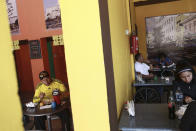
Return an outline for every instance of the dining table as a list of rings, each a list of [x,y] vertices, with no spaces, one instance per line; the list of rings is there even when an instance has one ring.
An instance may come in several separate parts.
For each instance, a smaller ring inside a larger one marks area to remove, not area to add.
[[[135,80],[133,83],[133,86],[137,87],[144,86],[172,86],[173,84],[174,77],[157,77],[157,79],[152,79],[144,80],[144,82],[139,81]]]
[[[48,108],[44,108],[42,107],[41,109],[39,105],[35,107],[28,107],[24,106],[23,109],[23,115],[28,116],[34,117],[37,116],[46,116],[48,125],[48,131],[52,131],[51,117],[56,114],[63,111],[64,110],[69,107],[70,103],[68,102],[63,102],[63,103],[55,108],[51,108],[49,105]]]
[[[153,102],[161,102],[161,94],[164,90],[164,88],[167,88],[167,92],[172,89],[173,85],[174,77],[170,76],[171,77],[156,77],[156,80],[155,78],[151,79],[149,79],[142,81],[135,80],[132,85],[136,88],[136,93],[134,99],[137,101],[135,102],[139,101],[144,103]]]
[[[176,119],[169,119],[168,106],[167,104],[135,104],[135,116],[129,116],[129,114],[127,110],[126,109],[122,109],[120,116],[119,123],[119,130],[122,131],[179,131],[179,128],[180,120]]]

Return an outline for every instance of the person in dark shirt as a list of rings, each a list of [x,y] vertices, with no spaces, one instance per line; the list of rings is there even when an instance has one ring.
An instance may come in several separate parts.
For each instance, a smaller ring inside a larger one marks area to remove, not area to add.
[[[195,125],[196,119],[196,101],[194,101],[190,103],[187,108],[181,120],[180,125],[180,130],[183,131],[196,131],[196,123]]]
[[[182,62],[184,61],[177,63],[176,76],[176,80],[174,82],[174,94],[175,92],[179,86],[180,88],[183,93],[184,98],[184,102],[188,104],[189,103],[193,101],[194,100],[196,100],[196,79],[195,72],[191,65],[187,62]]]
[[[170,67],[174,66],[175,63],[164,53],[162,52],[160,53],[159,53],[157,58],[156,58],[154,62],[155,64],[156,65],[160,68]]]
[[[196,123],[195,125],[196,119],[196,101],[193,100],[196,100],[196,77],[195,72],[191,65],[188,62],[182,61],[177,64],[176,77],[176,79],[174,83],[174,94],[178,87],[180,87],[182,92],[183,92],[184,99],[184,103],[188,104],[188,106],[182,118],[179,126],[181,131],[196,131]]]

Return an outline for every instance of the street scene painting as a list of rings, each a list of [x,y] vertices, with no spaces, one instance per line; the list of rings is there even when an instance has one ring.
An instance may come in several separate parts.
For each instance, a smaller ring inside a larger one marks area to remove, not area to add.
[[[170,15],[164,16],[148,17],[144,20],[146,20],[146,39],[148,55],[149,59],[151,59],[155,57],[161,52],[165,53],[169,57],[176,63],[181,60],[185,60],[189,61],[192,65],[196,65],[196,13],[191,12],[193,13],[189,13]]]
[[[15,0],[6,0],[7,8],[8,16],[9,20],[10,30],[12,35],[20,33],[19,32],[18,16],[17,12],[16,1]]]
[[[62,27],[61,18],[60,8],[59,5],[58,0],[43,0],[44,4],[45,20],[46,25],[46,29],[57,29]]]

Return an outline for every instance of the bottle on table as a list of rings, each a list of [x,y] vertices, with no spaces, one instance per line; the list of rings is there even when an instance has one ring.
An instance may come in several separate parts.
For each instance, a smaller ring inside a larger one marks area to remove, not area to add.
[[[141,74],[137,74],[136,77],[137,80],[142,83],[145,83],[143,79]]]
[[[158,79],[157,75],[154,75],[154,80],[157,81]]]
[[[60,95],[59,90],[54,90],[52,94],[54,99],[54,101],[55,101],[57,106],[61,104],[60,97]]]
[[[183,105],[183,92],[182,92],[180,87],[178,87],[175,93],[176,103],[177,107],[179,107]]]
[[[173,95],[173,91],[170,91],[170,93],[168,101],[168,107],[169,115],[169,119],[175,119],[175,100]]]
[[[56,108],[56,102],[54,100],[51,104],[53,109]]]

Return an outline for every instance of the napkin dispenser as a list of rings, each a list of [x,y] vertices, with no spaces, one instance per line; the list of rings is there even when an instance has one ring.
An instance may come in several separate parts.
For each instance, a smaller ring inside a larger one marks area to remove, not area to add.
[[[131,101],[127,101],[127,109],[129,116],[135,116],[135,110],[134,101],[132,99]]]
[[[26,102],[26,107],[30,107],[33,108],[37,106],[37,103],[29,102],[27,104]]]
[[[188,105],[183,105],[180,107],[179,108],[175,113],[179,120],[180,119],[183,117],[183,116],[186,110]]]

